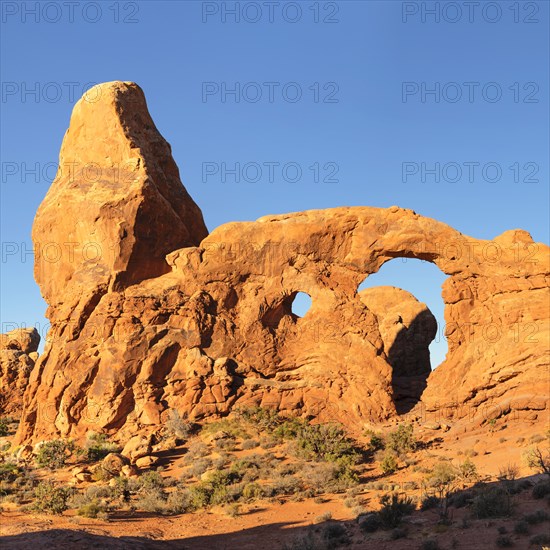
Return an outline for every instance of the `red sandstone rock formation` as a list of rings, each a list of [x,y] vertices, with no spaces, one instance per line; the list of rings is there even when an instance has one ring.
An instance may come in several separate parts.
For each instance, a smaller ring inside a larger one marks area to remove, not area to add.
[[[0,336],[0,415],[9,414],[16,414],[21,413],[23,397],[32,370],[38,357],[37,351],[40,340],[39,332],[34,328],[27,328],[23,329],[16,329]]]
[[[449,349],[446,361],[430,374],[421,404],[429,410],[451,403],[457,419],[488,401],[503,409],[546,407],[549,249],[521,230],[509,231],[491,241],[475,240],[444,224],[401,208],[338,208],[264,217],[254,222],[224,224],[207,236],[200,211],[181,185],[168,145],[158,134],[148,114],[141,90],[132,83],[101,84],[96,103],[78,102],[60,154],[62,168],[66,160],[76,163],[76,176],[60,173],[39,209],[33,230],[35,244],[52,243],[64,253],[56,263],[37,258],[35,275],[47,302],[52,327],[45,352],[32,372],[17,440],[23,442],[62,436],[81,437],[89,430],[115,433],[122,440],[156,431],[170,408],[195,418],[226,413],[236,405],[259,404],[283,411],[353,424],[383,419],[396,414],[392,381],[395,362],[387,346],[393,335],[380,307],[356,290],[364,278],[395,257],[420,258],[434,263],[449,276],[443,287]],[[302,319],[291,314],[292,299],[299,290],[312,296],[312,307]],[[426,375],[426,360],[400,360],[407,370]],[[94,162],[101,166],[101,178],[91,183],[82,166]],[[388,310],[405,318],[416,305],[407,298],[400,309],[394,302]],[[102,255],[85,254],[86,243],[99,243]],[[124,181],[106,169],[123,165]],[[427,326],[426,342],[433,327]]]

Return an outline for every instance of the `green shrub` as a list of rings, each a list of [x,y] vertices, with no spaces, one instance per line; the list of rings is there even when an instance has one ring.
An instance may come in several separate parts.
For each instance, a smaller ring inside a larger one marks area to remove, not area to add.
[[[166,512],[174,514],[181,514],[191,510],[191,499],[190,494],[188,489],[182,488],[178,488],[168,495],[166,505]]]
[[[10,432],[9,428],[9,424],[6,418],[0,418],[0,437],[8,436]]]
[[[37,464],[41,467],[46,467],[52,470],[63,467],[70,455],[75,449],[73,441],[53,440],[45,442],[39,446],[37,453],[36,460]]]
[[[259,407],[251,407],[247,408],[239,409],[235,412],[241,419],[248,423],[253,425],[257,430],[259,432],[264,433],[262,432],[272,433],[276,428],[282,424],[284,420],[280,417],[276,411],[271,409]]]
[[[473,499],[472,506],[472,514],[479,519],[493,518],[500,517],[505,517],[511,515],[513,506],[510,496],[507,491],[500,487],[490,487],[482,489],[478,495]]]
[[[536,499],[541,499],[550,494],[550,480],[546,479],[541,481],[540,481],[533,487],[532,492],[532,496]]]
[[[532,513],[524,515],[522,519],[529,524],[532,525],[538,524],[549,520],[550,517],[546,511],[539,509]]]
[[[387,529],[396,528],[401,522],[403,517],[412,513],[417,508],[410,497],[401,497],[397,494],[390,495],[383,495],[380,500],[382,507],[378,513],[382,526]]]
[[[249,483],[244,486],[242,493],[242,498],[248,501],[250,501],[262,498],[264,495],[264,491],[261,485],[257,483],[253,482],[254,483]]]
[[[421,510],[425,511],[426,510],[434,509],[440,505],[440,499],[435,496],[431,495],[424,498],[421,503]]]
[[[159,472],[153,471],[148,471],[140,476],[138,480],[138,490],[143,493],[156,490],[163,490],[165,486],[165,480]]]
[[[385,445],[384,439],[382,435],[371,430],[366,430],[364,435],[369,438],[367,446],[369,451],[372,453],[383,449]]]
[[[400,424],[397,429],[390,433],[387,438],[385,447],[391,451],[398,455],[405,454],[416,449],[416,440],[414,436],[414,430],[412,424]]]
[[[120,450],[120,447],[115,444],[108,441],[107,435],[91,432],[87,434],[87,440],[83,452],[86,459],[90,462],[96,462],[101,460],[112,452],[116,452]]]
[[[305,424],[299,431],[296,437],[296,444],[299,456],[308,460],[320,460],[330,462],[336,462],[345,457],[356,462],[358,458],[358,454],[353,443],[347,436],[343,429],[339,426],[332,424],[321,424],[311,425]]]
[[[329,543],[331,547],[349,544],[350,541],[345,527],[341,524],[337,523],[330,523],[322,527],[322,538]]]
[[[136,503],[137,507],[142,510],[148,512],[158,514],[162,514],[166,512],[167,504],[166,494],[162,490],[156,489],[152,489],[147,492],[142,494]]]
[[[380,462],[380,468],[384,474],[390,474],[395,472],[398,467],[398,463],[396,455],[390,451],[386,451],[383,456]]]
[[[97,518],[106,515],[107,510],[105,506],[97,501],[95,500],[89,503],[84,504],[77,509],[76,513],[80,516],[88,518]]]
[[[429,539],[425,541],[424,541],[421,546],[421,550],[440,550],[440,547],[438,542],[434,539]]]
[[[382,527],[382,524],[378,513],[369,513],[365,515],[358,518],[359,527],[363,532],[370,533],[377,531],[378,529]]]
[[[529,531],[529,526],[527,522],[525,521],[520,521],[515,524],[514,528],[514,532],[517,534],[527,534]]]
[[[392,530],[390,534],[390,539],[395,540],[402,538],[404,538],[408,535],[407,530],[401,527],[397,527]]]
[[[53,514],[60,514],[68,508],[67,502],[73,491],[71,489],[59,486],[50,481],[42,481],[37,486],[34,493],[35,501],[33,505],[34,510],[44,513]]]

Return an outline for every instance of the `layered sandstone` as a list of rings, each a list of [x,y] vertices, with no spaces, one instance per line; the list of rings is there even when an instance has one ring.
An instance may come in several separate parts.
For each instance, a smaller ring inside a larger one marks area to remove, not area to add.
[[[395,416],[394,365],[410,376],[429,376],[421,403],[427,410],[454,403],[452,415],[468,416],[468,409],[489,402],[513,409],[546,406],[542,384],[547,378],[549,248],[519,230],[509,231],[489,242],[468,237],[444,224],[401,208],[338,208],[264,217],[255,222],[226,223],[207,236],[200,211],[181,185],[170,151],[150,120],[140,88],[130,83],[101,84],[99,98],[94,104],[77,104],[59,158],[109,167],[125,164],[129,180],[123,182],[106,169],[98,181],[90,183],[83,173],[71,179],[60,173],[38,210],[33,230],[34,243],[72,243],[72,254],[52,263],[36,258],[35,277],[49,306],[48,313],[52,326],[45,351],[31,375],[18,441],[64,436],[82,437],[87,430],[111,432],[123,440],[136,433],[155,433],[171,408],[195,418],[224,414],[237,405],[259,404],[283,411],[353,424]],[[425,354],[433,323],[416,300],[404,299],[387,306],[388,315],[400,315],[407,329],[412,327],[414,307],[422,317],[409,333],[423,332],[420,356],[410,360],[392,344],[412,344],[389,328],[383,303],[356,291],[361,282],[387,262],[400,256],[431,261],[449,276],[442,288],[449,350],[445,363],[429,374]],[[300,290],[312,296],[312,307],[302,319],[291,314],[292,299]],[[85,243],[96,242],[110,255],[85,256]]]

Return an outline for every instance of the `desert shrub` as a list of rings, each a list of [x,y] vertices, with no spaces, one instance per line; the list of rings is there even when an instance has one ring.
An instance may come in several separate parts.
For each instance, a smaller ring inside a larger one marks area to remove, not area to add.
[[[155,471],[148,471],[139,477],[138,482],[138,491],[143,493],[156,490],[163,490],[165,486],[165,481],[161,474]]]
[[[8,436],[10,432],[9,428],[9,424],[6,418],[0,418],[0,437]]]
[[[46,467],[52,470],[60,468],[64,466],[71,453],[75,449],[73,441],[55,440],[45,442],[39,446],[36,457],[37,464],[41,467]]]
[[[533,525],[541,523],[550,519],[550,517],[546,511],[539,509],[532,513],[524,515],[522,519],[529,524]]]
[[[398,466],[398,461],[396,455],[390,451],[386,451],[382,456],[380,463],[380,468],[384,474],[389,474],[393,473],[397,470]]]
[[[320,460],[330,462],[336,462],[342,459],[351,460],[355,463],[358,459],[358,455],[354,445],[341,427],[333,424],[319,424],[313,425],[305,424],[299,431],[295,440],[298,456],[310,460]]]
[[[311,531],[309,531],[304,535],[296,537],[290,542],[283,544],[283,550],[325,550],[327,547],[324,541],[319,540],[317,536]]]
[[[314,518],[314,523],[317,524],[322,523],[328,521],[332,519],[332,513],[330,512],[326,512]]]
[[[166,512],[166,507],[167,503],[166,494],[161,489],[152,489],[145,493],[141,494],[139,498],[136,502],[136,506],[140,509],[144,511],[157,514],[161,514]]]
[[[362,531],[366,533],[371,533],[377,530],[382,527],[382,524],[378,513],[370,513],[359,517],[358,520],[359,526]]]
[[[278,439],[283,440],[293,439],[297,438],[304,428],[308,425],[306,421],[302,419],[296,418],[286,418],[273,432],[273,436]]]
[[[440,550],[441,546],[440,548],[438,541],[434,539],[429,539],[425,541],[424,541],[421,546],[421,550]]]
[[[466,506],[471,502],[473,498],[473,494],[468,491],[462,491],[451,494],[449,498],[449,504],[457,508],[462,508]]]
[[[242,498],[248,501],[250,501],[262,498],[264,495],[264,491],[261,485],[257,483],[253,482],[254,483],[249,483],[244,486],[242,492]]]
[[[450,462],[440,461],[434,467],[432,471],[425,479],[426,486],[436,492],[440,499],[447,498],[449,495],[454,485],[457,475],[457,471]]]
[[[530,538],[530,543],[531,545],[546,544],[550,543],[550,535],[549,535],[545,533],[542,533],[535,535]]]
[[[406,537],[408,533],[407,530],[401,527],[397,527],[392,530],[390,534],[390,539],[395,540]]]
[[[401,522],[403,517],[413,512],[416,507],[412,500],[408,497],[401,497],[397,494],[383,495],[380,500],[382,506],[378,513],[381,523],[383,527],[389,529],[397,527]]]
[[[96,462],[101,460],[106,457],[110,453],[119,451],[120,447],[114,443],[108,441],[108,438],[106,434],[100,434],[93,432],[89,432],[87,435],[86,441],[83,452],[86,459],[90,462]]]
[[[76,510],[77,515],[88,518],[92,518],[105,517],[107,510],[105,505],[94,500],[94,501],[82,505]]]
[[[382,435],[371,430],[366,430],[364,433],[366,437],[369,437],[367,445],[368,450],[372,453],[383,449],[385,445],[384,439]]]
[[[212,492],[211,488],[208,486],[200,483],[193,486],[189,489],[189,504],[190,510],[197,510],[205,507],[209,505]]]
[[[497,478],[502,481],[508,480],[509,481],[514,481],[518,477],[519,473],[519,469],[517,464],[509,464],[500,468]]]
[[[191,503],[190,494],[188,490],[184,488],[178,487],[168,495],[166,503],[166,512],[173,514],[181,514],[186,512],[191,509]]]
[[[237,409],[236,415],[246,422],[253,425],[258,432],[264,432],[271,433],[284,421],[275,410],[261,407],[249,407],[247,408]]]
[[[5,482],[9,483],[14,482],[17,478],[23,474],[23,469],[14,462],[0,462],[0,482]]]
[[[214,434],[221,432],[234,439],[239,438],[245,439],[250,437],[250,435],[239,416],[232,416],[205,424],[202,428],[202,433],[207,435],[210,434]]]
[[[512,547],[513,543],[509,536],[505,535],[502,535],[498,536],[495,542],[497,547]]]
[[[472,514],[479,519],[502,517],[509,516],[512,512],[513,505],[510,496],[506,490],[501,487],[490,487],[483,488],[473,500],[472,505]]]
[[[324,540],[332,547],[336,546],[349,544],[350,541],[345,527],[341,524],[337,523],[330,523],[322,527],[321,535]]]
[[[532,492],[532,496],[536,499],[543,499],[546,495],[550,495],[550,480],[545,479],[545,480],[540,481],[533,486]]]
[[[459,464],[456,468],[456,477],[464,484],[471,483],[478,480],[479,476],[476,465],[470,460],[466,459],[465,461]]]
[[[524,454],[524,459],[527,465],[534,470],[539,473],[543,473],[550,476],[550,448],[545,451],[541,450],[538,446],[527,450]]]
[[[421,503],[421,510],[428,510],[433,509],[439,506],[440,504],[440,499],[435,496],[431,495],[424,498]]]
[[[198,478],[209,469],[212,465],[212,461],[206,458],[202,458],[195,461],[192,465],[189,471],[194,477]]]
[[[517,522],[514,526],[514,532],[517,534],[527,534],[529,531],[529,526],[527,522],[522,520],[522,521]]]
[[[242,442],[241,447],[244,450],[248,450],[256,448],[259,446],[259,442],[257,440],[253,439],[247,439]]]
[[[405,454],[412,451],[416,448],[416,440],[414,436],[414,430],[412,424],[400,424],[397,429],[391,432],[387,437],[385,447],[391,451],[398,455]]]
[[[62,514],[68,507],[67,502],[72,493],[72,489],[56,485],[56,484],[50,481],[42,481],[37,486],[34,493],[35,500],[33,504],[33,509],[39,512],[50,514]]]
[[[193,460],[206,456],[211,453],[208,447],[203,441],[197,440],[189,444],[188,450],[186,455],[186,459]]]
[[[186,440],[188,437],[192,429],[192,424],[181,416],[177,410],[171,409],[168,413],[168,417],[165,423],[165,428],[167,436],[172,436],[179,440]]]

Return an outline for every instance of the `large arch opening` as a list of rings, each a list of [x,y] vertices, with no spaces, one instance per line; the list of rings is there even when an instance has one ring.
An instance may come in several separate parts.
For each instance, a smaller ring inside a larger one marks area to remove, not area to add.
[[[444,304],[441,293],[441,287],[447,277],[436,265],[422,260],[406,258],[396,258],[385,263],[378,272],[370,275],[359,285],[358,292],[360,298],[377,317],[386,355],[392,368],[392,382],[396,407],[400,415],[410,411],[418,401],[426,385],[427,378],[431,371],[444,361],[447,353],[447,342],[443,335],[444,319]]]

